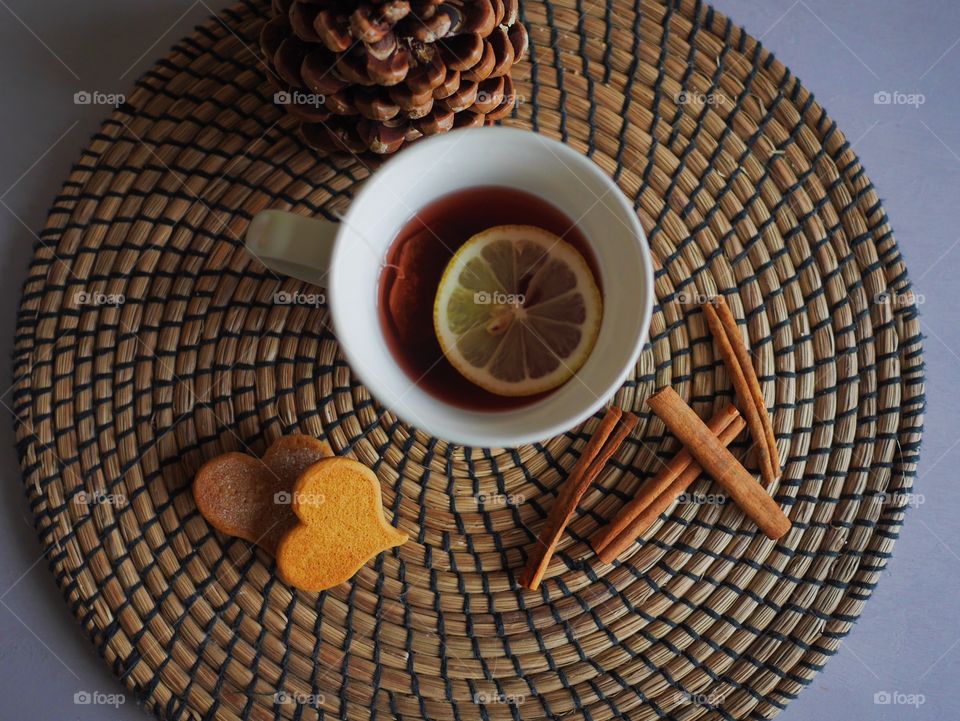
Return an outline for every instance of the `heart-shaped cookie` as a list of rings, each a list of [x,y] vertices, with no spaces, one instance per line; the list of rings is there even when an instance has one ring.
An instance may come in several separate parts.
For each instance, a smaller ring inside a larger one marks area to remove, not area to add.
[[[306,591],[322,591],[349,579],[364,563],[384,550],[405,543],[407,535],[391,526],[385,519],[379,481],[374,472],[359,462],[341,456],[320,460],[303,472],[294,486],[292,508],[299,521],[280,541],[276,554],[277,564],[281,577],[290,584]]]
[[[194,499],[200,512],[210,524],[223,533],[245,539],[258,545],[268,552],[275,555],[280,538],[297,523],[291,504],[295,482],[305,469],[319,460],[333,455],[332,448],[325,442],[305,435],[292,435],[280,438],[271,445],[261,459],[238,452],[230,452],[214,458],[205,463],[197,473],[193,486]]]

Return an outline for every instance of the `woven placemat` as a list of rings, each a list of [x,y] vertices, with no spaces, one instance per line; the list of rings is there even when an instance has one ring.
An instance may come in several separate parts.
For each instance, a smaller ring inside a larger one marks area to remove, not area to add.
[[[515,70],[522,101],[509,124],[558,138],[593,158],[635,202],[659,266],[650,343],[614,402],[641,414],[641,426],[582,504],[538,593],[516,584],[530,544],[598,419],[542,444],[508,450],[453,447],[400,422],[354,379],[328,327],[326,307],[275,303],[276,294],[317,290],[271,273],[245,253],[240,240],[253,214],[270,206],[336,219],[371,170],[367,161],[322,158],[304,146],[276,105],[254,48],[266,5],[242,4],[203,24],[140,80],[128,102],[110,116],[71,172],[41,234],[24,289],[15,352],[17,436],[27,492],[49,563],[73,613],[124,684],[161,718],[502,719],[771,718],[810,681],[859,615],[891,553],[915,474],[923,405],[922,352],[909,282],[879,198],[841,132],[791,73],[742,30],[700,3],[526,1],[521,12],[533,39],[530,58]],[[278,580],[267,554],[211,530],[194,506],[189,483],[204,460],[230,449],[260,454],[277,437],[292,431],[328,438],[335,450],[372,466],[380,477],[388,515],[412,540],[365,566],[352,581],[321,595],[296,592]],[[786,468],[774,494],[792,518],[793,531],[777,543],[766,539],[704,480],[613,567],[598,561],[585,542],[678,447],[642,402],[654,390],[670,383],[706,418],[734,398],[728,377],[710,342],[698,300],[723,293],[749,336]]]

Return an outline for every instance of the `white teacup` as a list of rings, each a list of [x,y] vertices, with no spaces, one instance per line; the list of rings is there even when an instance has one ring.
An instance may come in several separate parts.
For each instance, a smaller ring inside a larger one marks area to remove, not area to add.
[[[271,269],[326,288],[336,336],[351,367],[375,398],[407,421],[433,435],[459,444],[482,447],[512,447],[554,436],[592,416],[616,392],[634,366],[646,339],[653,306],[653,271],[645,236],[634,210],[616,186],[593,162],[565,145],[528,131],[504,127],[457,130],[418,142],[388,161],[366,182],[339,224],[270,209],[255,216],[246,235],[246,247]],[[448,193],[479,186],[501,186],[531,192],[563,211],[587,237],[596,259],[604,298],[603,321],[594,349],[575,377],[537,402],[508,410],[478,411],[451,405],[418,386],[395,361],[382,331],[378,308],[378,284],[387,253],[400,231],[420,209]]]

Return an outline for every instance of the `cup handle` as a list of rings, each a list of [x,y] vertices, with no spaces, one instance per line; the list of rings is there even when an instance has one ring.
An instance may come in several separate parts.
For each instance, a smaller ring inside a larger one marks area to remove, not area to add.
[[[333,248],[339,225],[329,221],[312,218],[281,210],[264,210],[257,214],[250,223],[245,238],[245,248],[269,269],[315,285],[325,286],[330,265]]]

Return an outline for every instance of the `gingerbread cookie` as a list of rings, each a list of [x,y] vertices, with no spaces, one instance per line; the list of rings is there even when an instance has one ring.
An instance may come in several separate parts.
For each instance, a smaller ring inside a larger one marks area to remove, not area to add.
[[[359,462],[341,456],[320,460],[303,472],[294,486],[292,508],[299,522],[284,535],[277,548],[276,559],[281,577],[290,584],[307,591],[322,591],[349,579],[364,563],[384,550],[405,543],[407,535],[391,526],[385,519],[379,481],[375,473]]]
[[[271,445],[261,459],[237,452],[228,453],[209,460],[198,472],[193,485],[193,495],[198,508],[209,523],[223,533],[245,539],[258,545],[275,556],[281,536],[296,524],[296,517],[291,506],[294,484],[303,471],[317,461],[333,455],[332,448],[325,442],[305,435],[292,435],[280,438]]]

